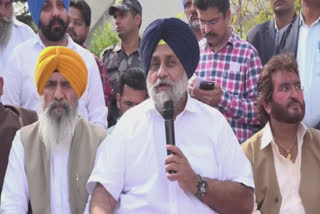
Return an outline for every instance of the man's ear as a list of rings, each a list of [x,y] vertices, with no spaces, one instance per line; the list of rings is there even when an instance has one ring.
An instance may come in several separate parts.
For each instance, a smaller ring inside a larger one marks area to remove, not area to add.
[[[137,25],[141,25],[142,21],[142,18],[140,14],[136,14],[134,18]]]
[[[2,77],[0,77],[0,96],[4,95],[3,94],[3,92],[4,82]]]
[[[264,101],[263,104],[263,106],[266,112],[270,115],[271,111],[271,102],[268,102]]]
[[[117,108],[120,109],[120,101],[121,97],[119,93],[118,92],[116,96],[117,104]]]

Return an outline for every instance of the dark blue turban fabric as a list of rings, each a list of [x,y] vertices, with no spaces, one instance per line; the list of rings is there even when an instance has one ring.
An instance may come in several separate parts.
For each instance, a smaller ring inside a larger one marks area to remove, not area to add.
[[[193,74],[198,65],[200,52],[199,51],[199,45],[197,40],[189,25],[179,19],[175,18],[168,18],[164,19],[158,19],[152,22],[146,29],[143,34],[140,47],[141,54],[144,65],[144,70],[147,77],[149,69],[150,62],[153,54],[160,40],[164,40],[177,56],[184,68],[189,79]]]
[[[34,22],[37,27],[39,27],[40,16],[45,0],[28,0],[28,4],[29,10],[33,19]],[[66,8],[67,12],[69,12],[69,8],[70,0],[62,0],[63,3],[65,8]]]

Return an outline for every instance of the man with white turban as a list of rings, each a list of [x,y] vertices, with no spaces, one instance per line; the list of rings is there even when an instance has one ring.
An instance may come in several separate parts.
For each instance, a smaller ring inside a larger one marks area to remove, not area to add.
[[[199,58],[199,48],[197,40],[189,26],[181,20],[175,18],[159,19],[151,23],[144,32],[141,42],[141,54],[143,59],[148,91],[151,98],[127,111],[120,119],[112,134],[98,148],[95,166],[87,184],[87,189],[91,195],[90,214],[105,213],[150,213],[154,214],[173,213],[250,213],[253,208],[253,180],[250,164],[242,151],[230,126],[222,114],[217,110],[190,97],[187,92],[187,77],[191,77],[198,64]],[[174,121],[175,141],[177,145],[166,145],[166,138],[164,120],[169,115]],[[170,116],[166,103],[171,100],[174,105]],[[171,152],[167,157],[167,149]]]
[[[79,55],[71,49],[60,46],[51,46],[42,51],[38,60],[35,73],[35,84],[41,100],[41,109],[39,115],[39,121],[23,128],[16,134],[11,149],[1,197],[1,213],[27,213],[29,201],[32,214],[54,214],[83,213],[88,197],[86,189],[86,183],[94,165],[96,149],[106,136],[106,130],[90,123],[77,115],[78,101],[84,93],[87,85],[88,73],[85,63]]]
[[[69,0],[28,0],[29,9],[35,24],[38,27],[39,33],[35,38],[24,43],[15,49],[12,55],[9,59],[7,68],[4,72],[4,78],[6,83],[4,89],[3,103],[19,106],[37,111],[40,106],[39,97],[33,79],[37,60],[41,51],[46,47],[51,46],[64,46],[73,50],[79,54],[84,61],[88,71],[88,83],[83,95],[79,101],[79,115],[93,123],[101,126],[107,129],[107,114],[108,110],[105,103],[102,84],[99,71],[95,60],[92,54],[87,50],[72,41],[71,37],[66,32],[69,20],[68,16],[69,4]]]

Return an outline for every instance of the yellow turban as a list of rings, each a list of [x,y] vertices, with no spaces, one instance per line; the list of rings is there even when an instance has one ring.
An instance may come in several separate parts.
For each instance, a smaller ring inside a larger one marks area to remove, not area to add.
[[[85,90],[87,85],[88,77],[88,73],[86,65],[81,56],[71,49],[61,46],[51,46],[46,48],[41,52],[36,65],[35,74],[35,80],[37,88],[38,94],[42,95],[44,87],[54,71],[60,72],[69,82],[79,98],[81,97]]]

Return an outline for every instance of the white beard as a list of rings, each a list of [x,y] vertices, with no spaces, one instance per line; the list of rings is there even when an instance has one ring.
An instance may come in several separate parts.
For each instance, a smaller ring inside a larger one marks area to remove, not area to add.
[[[151,98],[154,102],[156,109],[160,112],[162,111],[164,103],[169,100],[173,101],[174,106],[176,106],[178,102],[182,97],[186,95],[187,91],[187,85],[188,81],[186,73],[185,72],[182,78],[182,79],[176,82],[174,82],[168,79],[158,79],[157,82],[152,85],[148,80],[147,82],[147,86],[148,92]],[[157,92],[157,87],[161,84],[167,84],[171,86],[172,92],[163,91]]]
[[[68,109],[62,114],[56,114],[50,111],[52,106],[55,101],[51,102],[47,107],[45,107],[42,95],[40,99],[41,101],[41,109],[39,114],[40,132],[43,141],[46,147],[46,151],[48,155],[52,153],[58,152],[62,150],[63,151],[69,151],[70,145],[71,145],[75,130],[77,119],[78,119],[77,114],[78,100],[75,101],[75,106],[71,106],[65,101],[63,101],[65,106]]]
[[[6,47],[10,39],[12,31],[13,23],[13,12],[12,15],[10,19],[9,19],[5,17],[0,17],[0,19],[3,19],[6,23],[2,25],[0,23],[0,51],[3,51]]]

